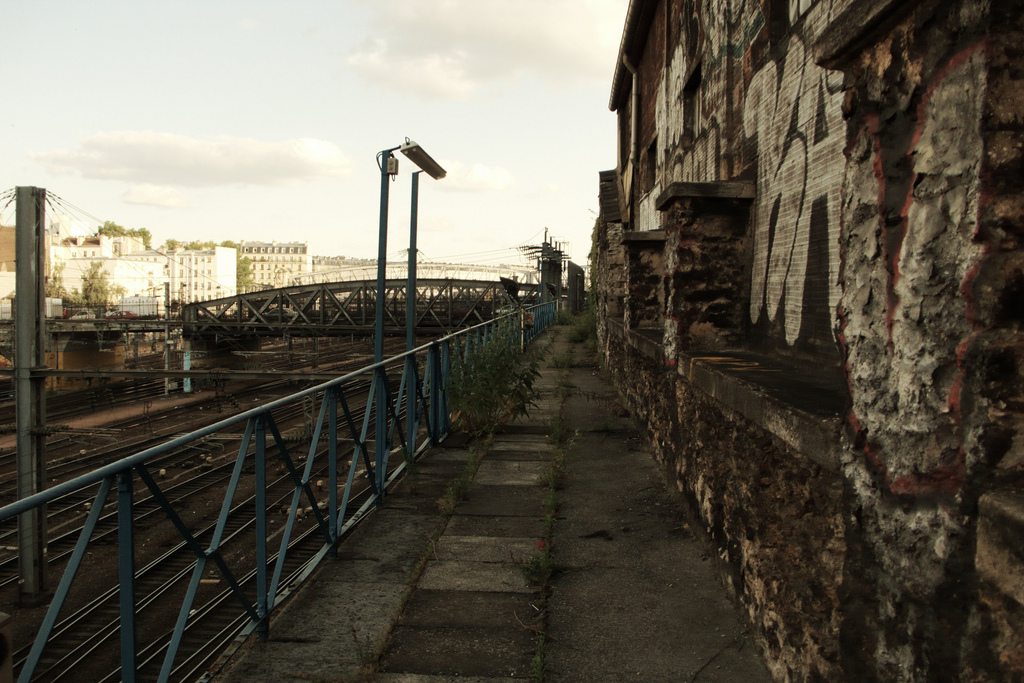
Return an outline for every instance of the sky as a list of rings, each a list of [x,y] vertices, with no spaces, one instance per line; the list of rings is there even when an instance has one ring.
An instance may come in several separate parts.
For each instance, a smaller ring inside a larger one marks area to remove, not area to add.
[[[45,187],[89,230],[108,220],[129,228],[149,228],[155,247],[167,239],[289,241],[308,242],[311,254],[376,257],[381,196],[376,154],[411,137],[449,172],[442,181],[420,176],[418,245],[422,259],[480,263],[517,263],[517,245],[539,244],[545,233],[566,244],[571,259],[585,265],[598,204],[598,171],[616,167],[615,116],[607,106],[628,0],[285,0],[125,2],[120,1],[5,2],[0,56],[9,97],[0,119],[0,193],[17,186]],[[390,185],[388,258],[401,258],[408,245],[412,163],[399,153],[400,174]],[[12,206],[0,213],[4,224],[13,224]]]

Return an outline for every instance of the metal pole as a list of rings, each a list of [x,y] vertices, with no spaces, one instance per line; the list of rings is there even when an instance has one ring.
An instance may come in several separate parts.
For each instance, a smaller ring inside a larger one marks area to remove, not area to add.
[[[118,501],[117,505],[118,527],[119,597],[120,612],[121,678],[124,683],[133,683],[136,679],[136,664],[135,597],[133,511],[133,471],[129,469],[118,474]]]
[[[378,259],[375,310],[374,362],[379,364],[383,359],[383,321],[385,289],[387,233],[389,188],[390,177],[389,163],[393,156],[391,152],[398,148],[381,151],[381,172]]]
[[[407,305],[407,351],[413,349],[415,345],[414,340],[416,292],[416,266],[417,244],[418,210],[418,186],[419,176],[422,171],[417,171],[412,174],[412,191],[410,229],[410,244],[408,256]]]
[[[45,369],[45,282],[45,256],[44,223],[46,190],[34,187],[18,187],[16,191],[16,270],[15,363],[17,484],[17,498],[25,498],[44,489],[45,481],[45,438],[44,429],[46,421],[44,378],[31,376],[34,369]],[[46,506],[41,506],[19,516],[19,547],[20,597],[22,604],[33,605],[43,600],[48,589],[48,575],[45,558],[46,538]]]
[[[419,176],[422,171],[417,171],[412,174],[410,233],[410,244],[408,256],[407,303],[407,318],[406,351],[412,350],[415,346],[416,269],[418,213],[418,194]],[[406,358],[406,431],[407,457],[411,459],[416,452],[416,434],[418,430],[418,381],[415,358],[411,355]]]
[[[381,151],[380,164],[381,178],[377,281],[375,310],[374,363],[380,363],[383,359],[383,323],[385,288],[388,209],[390,174],[389,166],[393,151],[397,148]],[[373,376],[376,383],[375,402],[375,472],[378,485],[382,484],[385,473],[381,471],[387,461],[384,451],[387,447],[387,417],[386,394],[384,390],[385,374],[383,369],[378,369]],[[378,501],[378,506],[382,504],[383,490],[381,486]]]
[[[255,447],[255,471],[254,482],[256,550],[256,570],[257,584],[256,588],[257,614],[260,620],[256,627],[257,636],[264,641],[269,637],[267,567],[268,558],[266,524],[266,424],[262,416],[256,422]]]

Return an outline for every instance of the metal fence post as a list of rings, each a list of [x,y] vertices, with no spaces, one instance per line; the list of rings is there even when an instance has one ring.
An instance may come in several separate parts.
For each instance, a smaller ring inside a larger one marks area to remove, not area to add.
[[[121,669],[122,682],[133,683],[136,679],[136,643],[135,620],[133,506],[133,481],[132,470],[128,469],[118,473],[118,501],[117,505],[120,623]]]
[[[333,544],[338,542],[338,501],[337,490],[338,468],[337,457],[338,453],[337,442],[337,390],[331,388],[325,397],[328,402],[328,417],[329,429],[328,438],[329,482],[329,531]],[[332,545],[330,552],[332,558],[337,558],[337,550],[336,545]]]
[[[407,457],[410,461],[415,457],[416,449],[416,441],[419,424],[419,381],[417,364],[414,353],[406,356],[406,433]]]
[[[384,482],[386,478],[386,465],[387,459],[386,455],[388,434],[387,425],[387,407],[386,376],[383,368],[378,368],[374,374],[376,385],[374,425],[375,423],[375,471],[378,494],[377,505],[382,507],[384,495]]]
[[[430,423],[429,425],[431,442],[435,445],[440,441],[440,415],[439,404],[441,397],[440,385],[441,379],[440,346],[439,342],[432,342],[428,351],[428,365],[430,369],[429,406]]]
[[[266,427],[265,418],[261,416],[256,420],[255,447],[255,467],[254,480],[256,551],[256,577],[257,615],[259,619],[256,629],[259,638],[265,640],[269,637],[268,607],[267,562],[268,558],[266,528]]]
[[[442,343],[440,351],[440,387],[441,399],[439,408],[441,412],[441,436],[446,436],[450,430],[451,424],[451,419],[449,395],[449,385],[451,378],[451,351],[448,343]]]

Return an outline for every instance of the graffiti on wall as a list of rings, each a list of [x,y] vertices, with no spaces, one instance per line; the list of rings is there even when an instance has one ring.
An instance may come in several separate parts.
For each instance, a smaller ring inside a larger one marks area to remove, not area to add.
[[[748,90],[743,115],[744,134],[756,140],[758,161],[750,317],[755,324],[764,314],[773,324],[782,312],[785,341],[792,345],[801,337],[810,297],[821,300],[814,312],[827,317],[825,321],[831,336],[840,293],[838,283],[839,257],[838,253],[840,193],[844,163],[845,128],[840,114],[842,75],[814,65],[799,35],[791,35],[784,58],[769,62],[754,75]],[[816,277],[809,282],[809,269]]]

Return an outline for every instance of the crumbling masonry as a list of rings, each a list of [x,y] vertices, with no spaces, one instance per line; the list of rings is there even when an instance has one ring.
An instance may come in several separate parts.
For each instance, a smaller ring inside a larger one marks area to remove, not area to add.
[[[592,262],[602,349],[631,408],[646,426],[659,458],[719,549],[727,581],[745,608],[771,671],[778,680],[1024,680],[1024,433],[1021,428],[1024,303],[1024,51],[1024,8],[1018,0],[630,0],[609,106],[618,114],[618,166],[600,175],[602,207]]]

